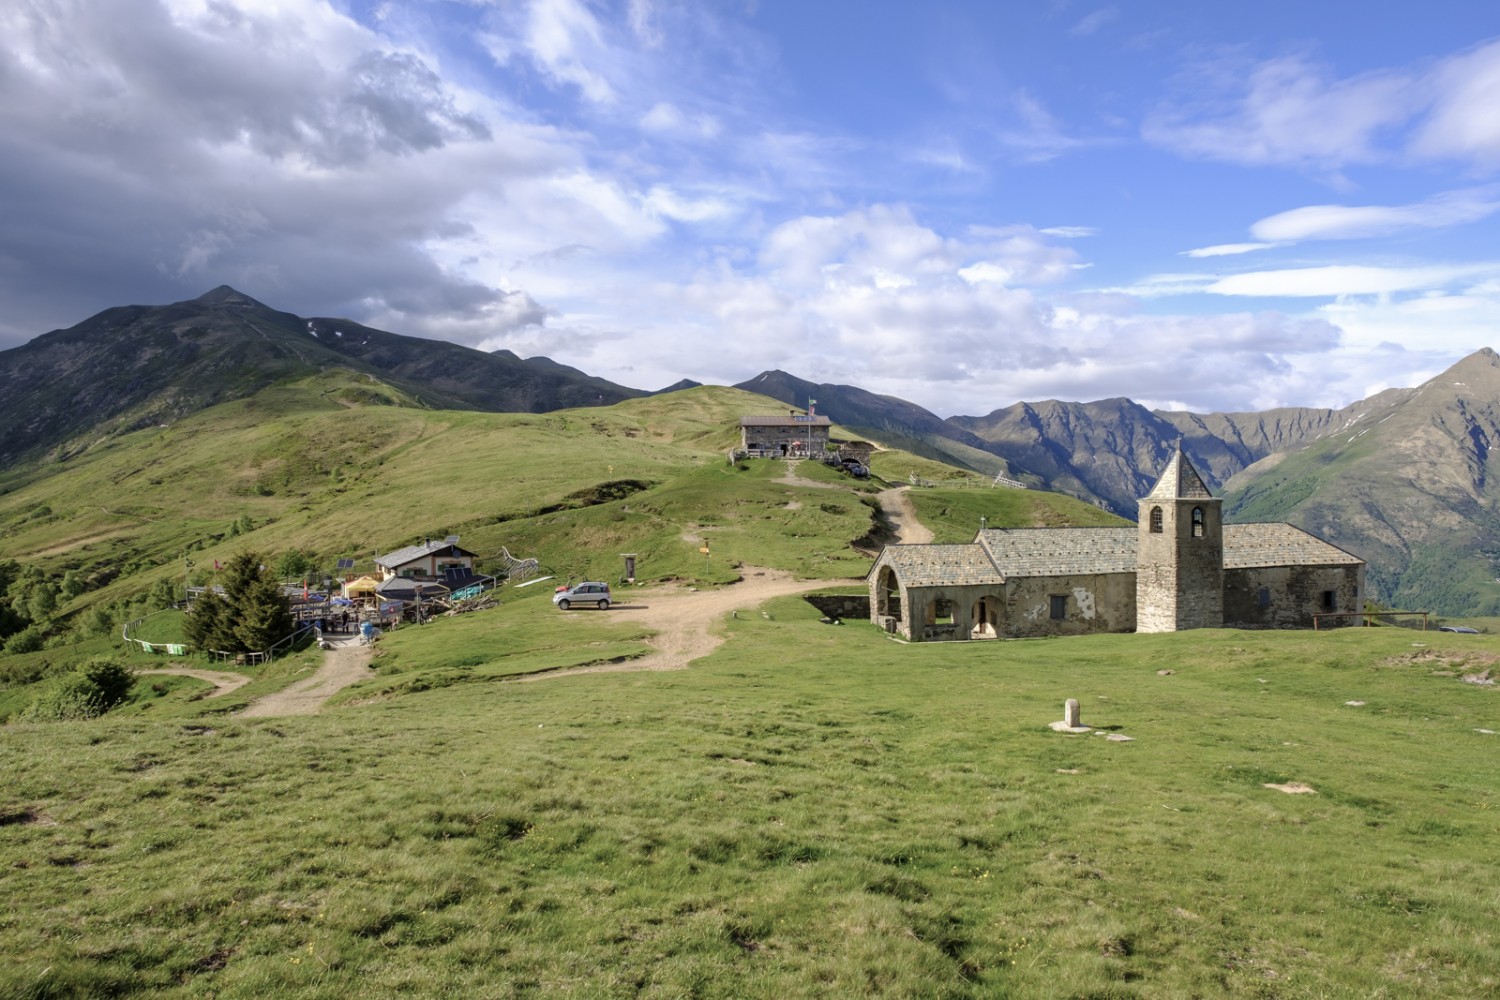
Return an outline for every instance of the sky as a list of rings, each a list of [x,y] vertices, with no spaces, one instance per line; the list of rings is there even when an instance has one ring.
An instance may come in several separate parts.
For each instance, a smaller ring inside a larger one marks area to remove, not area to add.
[[[1414,386],[1476,349],[1500,344],[1500,3],[1444,0],[1387,8],[1337,0],[1257,3],[823,0],[11,0],[0,6],[0,349],[117,305],[180,302],[224,284],[297,315],[344,317],[398,333],[551,358],[627,385],[652,390],[684,378],[729,385],[770,369],[901,397],[944,415],[983,415],[1019,400],[1131,398],[1153,407],[1202,411],[1343,405],[1391,386]]]

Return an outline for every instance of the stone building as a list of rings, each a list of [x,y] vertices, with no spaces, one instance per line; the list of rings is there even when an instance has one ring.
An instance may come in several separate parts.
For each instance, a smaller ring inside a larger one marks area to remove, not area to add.
[[[1311,628],[1316,614],[1356,613],[1363,608],[1364,561],[1292,525],[1281,523],[1224,525],[1221,504],[1179,449],[1155,487],[1140,502],[1140,522],[1134,526],[1038,529],[984,529],[968,544],[891,545],[881,551],[868,575],[872,621],[913,641],[976,639],[1117,632],[1156,632],[1208,627],[1261,628]],[[1326,619],[1329,625],[1351,623],[1347,617]]]
[[[812,401],[805,416],[792,410],[785,416],[744,416],[740,418],[741,440],[741,452],[750,457],[822,457],[827,448],[832,424],[829,417],[816,415]]]

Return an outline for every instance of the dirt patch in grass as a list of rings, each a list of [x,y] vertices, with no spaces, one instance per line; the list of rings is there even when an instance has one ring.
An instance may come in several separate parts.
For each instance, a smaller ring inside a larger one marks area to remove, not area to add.
[[[1264,787],[1270,788],[1288,794],[1317,794],[1315,789],[1308,785],[1298,782],[1289,782],[1287,783],[1265,783]]]

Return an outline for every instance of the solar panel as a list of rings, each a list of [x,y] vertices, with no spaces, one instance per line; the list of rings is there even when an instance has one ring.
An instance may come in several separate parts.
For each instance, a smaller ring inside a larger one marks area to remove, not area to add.
[[[456,544],[460,541],[460,536],[456,534],[446,536],[445,540],[447,544]]]
[[[337,570],[349,570],[353,569],[355,562],[354,558],[340,558],[337,562]]]
[[[444,578],[450,582],[462,580],[468,578],[469,572],[465,567],[451,567],[444,567]]]

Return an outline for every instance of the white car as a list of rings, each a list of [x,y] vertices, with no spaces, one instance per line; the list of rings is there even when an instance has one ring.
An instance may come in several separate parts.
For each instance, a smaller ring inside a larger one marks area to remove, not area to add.
[[[609,584],[601,582],[583,582],[557,591],[553,597],[553,603],[560,609],[566,611],[574,604],[596,607],[600,610],[607,610],[612,600]]]

